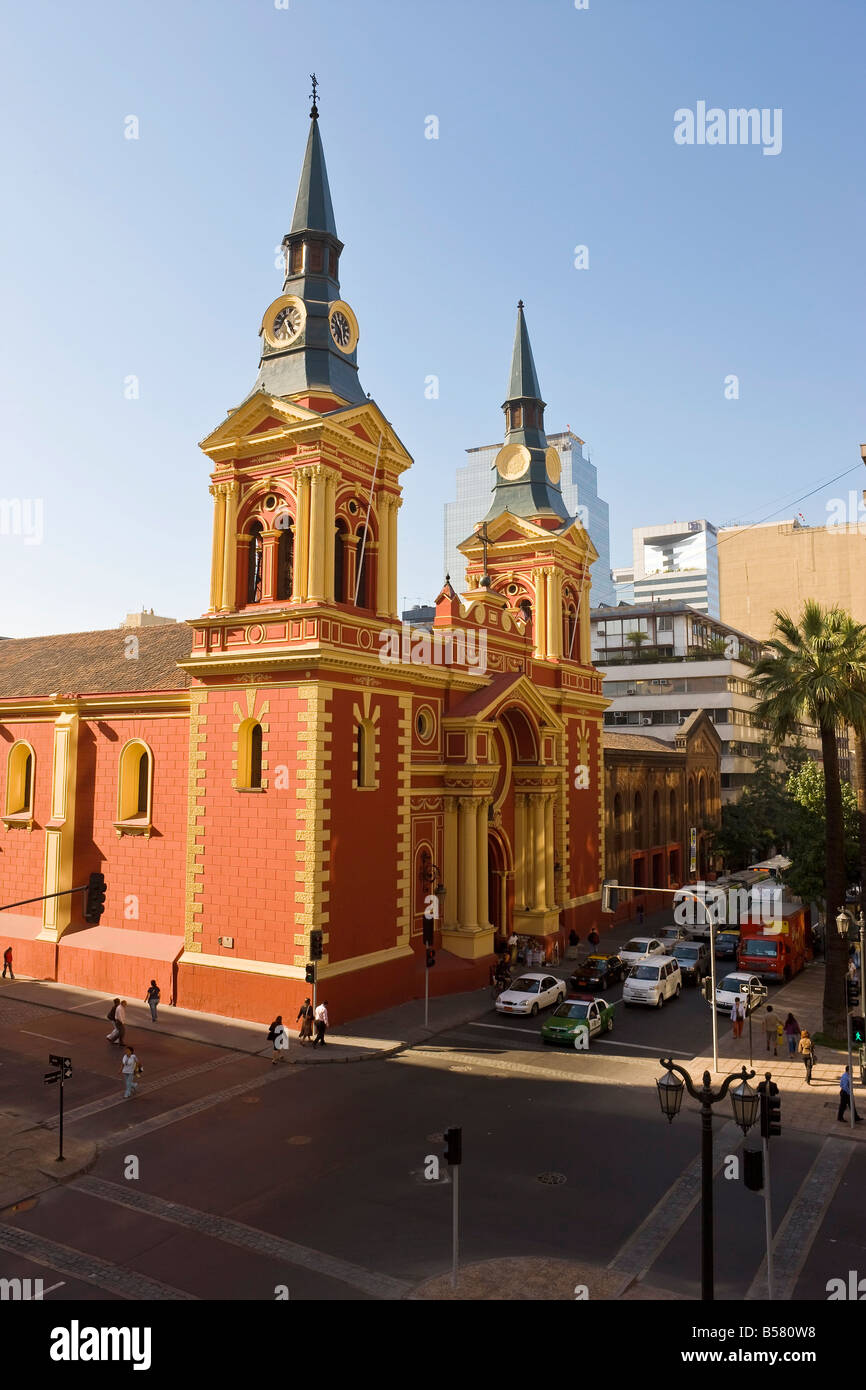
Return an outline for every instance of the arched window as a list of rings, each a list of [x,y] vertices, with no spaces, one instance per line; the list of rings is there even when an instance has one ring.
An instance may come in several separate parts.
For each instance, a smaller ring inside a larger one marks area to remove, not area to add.
[[[257,720],[250,718],[241,723],[238,733],[237,788],[245,790],[262,790],[262,768],[263,734],[262,726]]]
[[[662,836],[661,831],[661,808],[659,792],[654,790],[652,800],[652,841],[655,846],[661,843]]]
[[[578,615],[576,605],[572,602],[567,605],[565,613],[565,643],[564,654],[566,658],[579,661],[581,656],[578,630]]]
[[[360,608],[368,608],[368,548],[370,537],[368,532],[365,543],[364,531],[362,529],[357,542],[356,577],[356,591],[357,595],[356,606]]]
[[[623,809],[622,798],[620,794],[616,793],[614,797],[613,808],[614,846],[617,852],[623,848]]]
[[[247,603],[258,603],[261,599],[262,583],[263,541],[262,535],[263,529],[261,522],[255,521],[250,528],[250,538],[248,567]]]
[[[33,786],[34,756],[32,747],[25,741],[17,741],[10,749],[7,762],[7,772],[5,816],[29,820],[33,813]]]
[[[530,626],[532,622],[532,607],[529,598],[524,598],[518,605],[518,612],[527,626]]]
[[[347,527],[344,521],[337,521],[335,531],[334,554],[334,593],[335,601],[339,603],[347,602],[346,587],[346,549]]]
[[[678,838],[678,824],[677,801],[676,792],[672,789],[669,793],[669,819],[668,840],[674,840]]]
[[[132,740],[123,747],[120,755],[118,779],[118,807],[116,828],[131,824],[139,828],[151,825],[153,757],[149,747],[139,740]]]
[[[634,837],[633,848],[641,848],[643,844],[643,811],[642,798],[640,793],[636,792],[634,797],[633,806],[633,825]]]
[[[280,533],[277,550],[276,599],[290,599],[293,592],[294,538],[294,533],[291,517],[280,518]]]
[[[695,790],[693,777],[689,777],[688,784],[688,809],[689,829],[695,825]]]

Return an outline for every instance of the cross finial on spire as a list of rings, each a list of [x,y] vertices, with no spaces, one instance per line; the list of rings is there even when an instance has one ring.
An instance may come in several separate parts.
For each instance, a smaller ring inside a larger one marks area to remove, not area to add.
[[[318,81],[314,72],[311,76],[312,90],[311,94],[312,104],[310,115],[311,119],[318,119],[317,95]]]
[[[522,299],[521,298],[518,302],[518,310],[523,310],[524,308],[524,303]]]

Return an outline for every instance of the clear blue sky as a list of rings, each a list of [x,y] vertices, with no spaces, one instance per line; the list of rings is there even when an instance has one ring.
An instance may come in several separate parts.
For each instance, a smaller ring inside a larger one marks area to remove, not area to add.
[[[319,75],[321,124],[343,257],[340,288],[360,319],[359,373],[414,457],[400,518],[400,599],[430,601],[441,581],[443,513],[464,448],[498,439],[517,299],[523,297],[551,431],[569,425],[589,443],[611,511],[613,563],[629,563],[632,526],[702,516],[717,522],[799,512],[823,523],[827,499],[866,485],[863,468],[800,505],[784,505],[857,462],[866,431],[863,262],[866,9],[860,0],[594,1],[582,12],[569,0],[290,0],[286,10],[267,0],[150,0],[147,5],[50,3],[8,8],[0,74],[6,204],[0,230],[2,441],[1,498],[42,500],[43,543],[0,534],[0,634],[16,636],[114,626],[140,605],[183,619],[207,607],[211,516],[207,461],[196,445],[249,391],[256,376],[260,315],[281,288],[274,251],[289,226],[308,124],[309,73]],[[783,109],[783,152],[770,158],[757,147],[675,145],[674,111],[697,105]],[[575,245],[590,247],[590,269],[573,269]],[[740,400],[725,400],[724,377],[739,376]],[[139,377],[140,400],[124,400],[124,378]],[[127,115],[139,117],[140,140],[123,139]],[[439,117],[439,140],[424,139],[425,116]],[[439,400],[424,399],[427,375],[440,377]]]

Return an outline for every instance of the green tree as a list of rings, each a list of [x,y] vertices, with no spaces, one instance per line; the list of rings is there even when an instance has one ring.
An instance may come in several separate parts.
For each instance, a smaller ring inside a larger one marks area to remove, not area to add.
[[[765,645],[768,652],[751,668],[758,697],[755,713],[780,746],[805,723],[817,726],[821,740],[825,807],[825,898],[829,922],[845,901],[846,878],[842,798],[836,735],[847,725],[866,727],[866,665],[850,617],[837,608],[825,610],[812,599],[805,604],[799,625],[786,613],[777,610],[774,634]],[[829,929],[826,935],[826,969],[822,1027],[830,1036],[841,1036],[845,1027],[844,981],[848,945]]]
[[[806,902],[823,901],[825,892],[826,793],[823,769],[816,763],[810,760],[788,778],[787,787],[791,802],[791,822],[795,844],[791,868],[786,872],[785,879],[792,892]],[[842,782],[841,788],[846,881],[856,878],[859,854],[859,833],[857,799],[851,784]],[[829,927],[833,931],[833,923],[828,917]]]

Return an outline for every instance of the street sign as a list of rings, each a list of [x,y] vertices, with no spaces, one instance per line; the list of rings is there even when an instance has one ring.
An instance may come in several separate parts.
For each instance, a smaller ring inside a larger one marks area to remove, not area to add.
[[[60,1056],[61,1055],[49,1054],[49,1062],[51,1065],[60,1067],[65,1066],[67,1067],[71,1065],[71,1058]]]
[[[58,1082],[61,1078],[61,1072],[59,1071],[48,1073],[44,1073],[44,1084],[52,1084]]]

